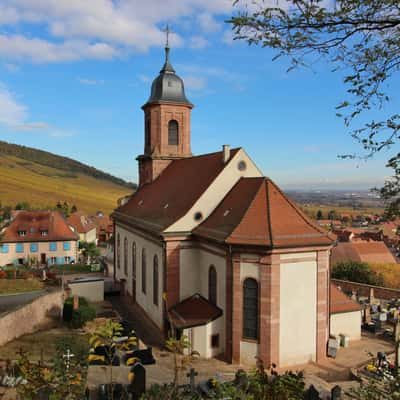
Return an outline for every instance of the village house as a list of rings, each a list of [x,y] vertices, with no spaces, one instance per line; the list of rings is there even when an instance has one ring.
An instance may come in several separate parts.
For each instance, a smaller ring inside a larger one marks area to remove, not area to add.
[[[91,218],[96,226],[96,230],[97,238],[98,243],[103,243],[103,244],[110,240],[113,234],[113,231],[114,227],[113,222],[109,216],[99,212],[96,215]]]
[[[8,264],[20,265],[30,263],[36,265],[68,264],[73,262],[77,259],[78,239],[78,235],[71,230],[63,216],[59,212],[53,211],[19,211],[9,225],[3,232],[0,237],[0,266],[10,265]]]
[[[97,239],[96,226],[92,220],[84,213],[80,211],[76,211],[67,218],[68,223],[79,236],[79,241],[81,242],[96,243]]]
[[[206,358],[220,356],[229,362],[255,363],[258,356],[267,365],[274,363],[280,367],[322,360],[326,357],[330,314],[329,256],[334,240],[327,231],[309,219],[279,188],[272,180],[264,176],[242,147],[231,149],[226,144],[221,151],[195,156],[191,153],[190,116],[193,105],[186,97],[182,79],[177,76],[169,60],[169,50],[167,46],[165,63],[152,85],[150,98],[144,105],[144,154],[139,156],[139,188],[125,204],[120,205],[112,215],[115,225],[115,279],[120,282],[125,300],[134,303],[165,335],[173,328],[178,334],[187,333],[193,349]]]

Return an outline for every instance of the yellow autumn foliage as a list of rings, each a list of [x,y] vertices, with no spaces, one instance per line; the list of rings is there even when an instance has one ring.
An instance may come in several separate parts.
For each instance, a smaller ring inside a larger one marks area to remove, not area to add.
[[[369,265],[374,272],[383,277],[384,282],[384,286],[390,288],[400,289],[400,264],[392,263],[370,263]]]

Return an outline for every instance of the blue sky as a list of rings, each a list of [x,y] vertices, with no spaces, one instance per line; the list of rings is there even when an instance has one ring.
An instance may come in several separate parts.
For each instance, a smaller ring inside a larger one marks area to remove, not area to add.
[[[173,26],[171,61],[177,72],[185,81],[187,96],[195,105],[192,115],[192,152],[198,154],[219,150],[222,144],[242,146],[265,173],[284,188],[367,188],[381,184],[390,171],[383,165],[394,149],[367,162],[339,160],[337,155],[362,150],[347,132],[341,120],[335,116],[335,106],[344,99],[345,91],[341,73],[332,73],[330,65],[321,62],[310,69],[285,73],[289,60],[272,61],[273,51],[232,41],[229,25],[224,22],[232,12],[231,0],[118,0],[0,0],[0,139],[46,150],[76,159],[131,181],[137,181],[137,168],[135,157],[143,152],[143,116],[141,108],[149,96],[151,83],[163,64],[165,35],[162,31],[167,21]],[[392,79],[388,88],[392,101],[387,111],[399,109],[400,81]]]

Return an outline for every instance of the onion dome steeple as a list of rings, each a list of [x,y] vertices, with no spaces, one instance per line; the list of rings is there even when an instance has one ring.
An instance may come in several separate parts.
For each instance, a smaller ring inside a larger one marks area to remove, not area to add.
[[[165,48],[165,61],[158,77],[154,80],[152,84],[150,97],[143,107],[144,107],[150,104],[159,103],[173,103],[186,104],[192,106],[192,105],[185,95],[184,84],[183,80],[177,75],[170,61],[170,50],[168,36],[170,32],[168,25],[166,30],[167,36],[167,40]]]

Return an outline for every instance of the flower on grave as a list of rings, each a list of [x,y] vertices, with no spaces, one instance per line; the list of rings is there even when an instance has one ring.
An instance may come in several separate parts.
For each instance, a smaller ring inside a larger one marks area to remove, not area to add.
[[[128,379],[129,383],[133,383],[135,379],[135,373],[133,372],[129,372],[128,375]]]

